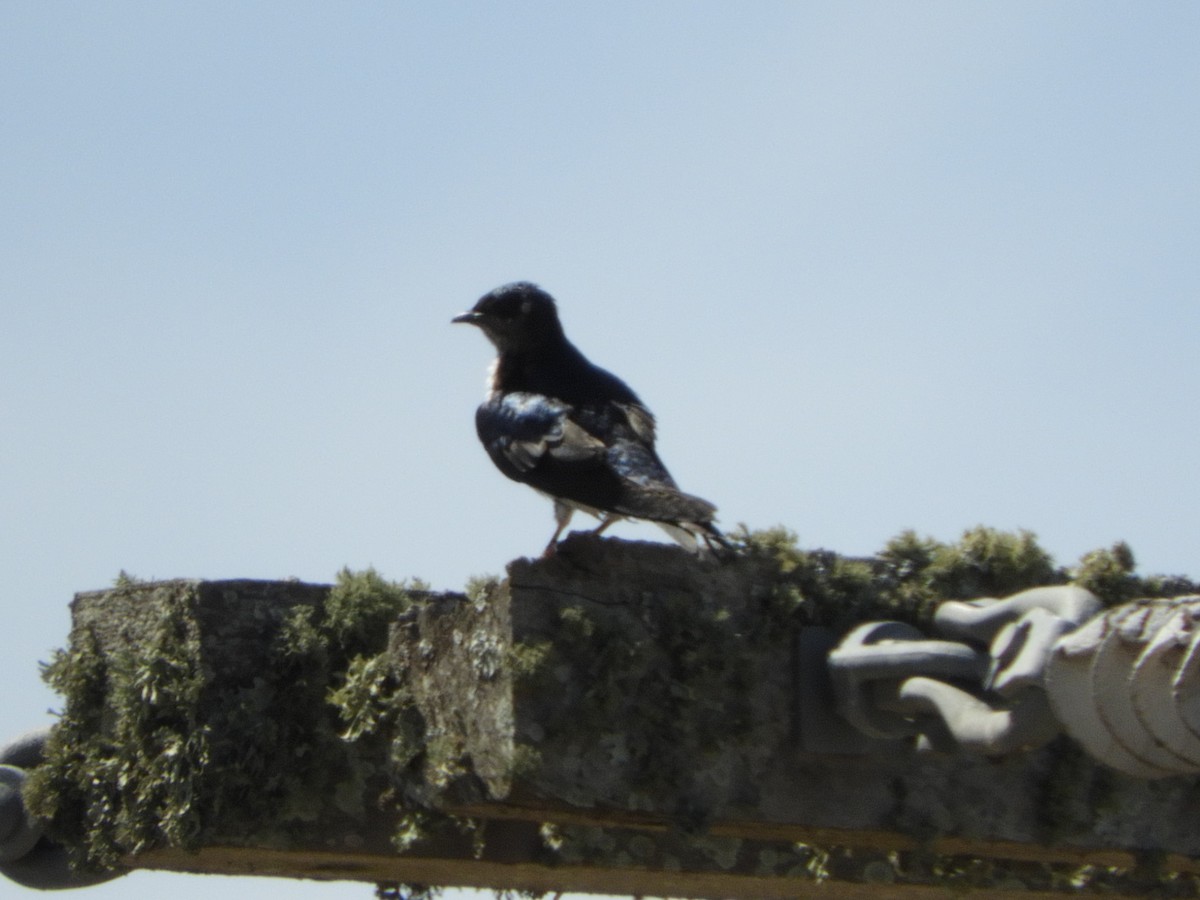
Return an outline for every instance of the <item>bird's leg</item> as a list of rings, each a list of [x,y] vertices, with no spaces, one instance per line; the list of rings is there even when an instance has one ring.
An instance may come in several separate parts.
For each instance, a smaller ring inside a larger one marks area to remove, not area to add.
[[[556,500],[554,504],[554,511],[557,527],[542,555],[543,560],[554,555],[559,537],[569,523],[574,513],[573,508]]]
[[[591,531],[592,536],[597,536],[601,534],[611,525],[618,521],[624,517],[617,515],[605,515],[599,525]]]

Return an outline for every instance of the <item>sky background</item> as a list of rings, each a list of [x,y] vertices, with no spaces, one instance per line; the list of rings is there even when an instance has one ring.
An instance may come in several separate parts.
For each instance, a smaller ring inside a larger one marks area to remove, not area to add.
[[[5,685],[0,742],[45,723],[57,700],[40,682],[38,664],[66,640],[73,592],[108,586],[121,569],[140,577],[284,578],[329,582],[343,565],[453,588],[541,549],[554,527],[549,503],[492,468],[472,427],[492,349],[478,332],[448,322],[496,284],[533,279],[556,296],[568,335],[594,360],[627,380],[658,415],[661,454],[684,489],[716,502],[723,525],[789,526],[805,546],[869,555],[905,528],[949,542],[974,525],[1031,529],[1061,564],[1126,539],[1145,573],[1200,575],[1196,458],[1200,444],[1200,5],[1191,2],[651,3],[2,2],[0,17],[0,542]],[[93,899],[211,898],[212,879],[139,873],[85,893]],[[232,890],[254,900],[370,897],[369,886],[239,879]],[[613,533],[659,540],[657,528],[621,525]]]

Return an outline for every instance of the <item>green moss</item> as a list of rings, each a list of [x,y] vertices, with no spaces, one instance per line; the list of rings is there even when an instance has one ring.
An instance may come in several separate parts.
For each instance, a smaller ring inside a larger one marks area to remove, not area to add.
[[[357,573],[347,568],[338,573],[337,580],[325,604],[322,629],[336,645],[347,651],[381,649],[380,635],[385,636],[390,625],[399,614],[410,607],[415,596],[428,592],[428,585],[421,581],[395,582],[384,579],[373,567]]]
[[[329,702],[336,708],[345,727],[340,735],[344,740],[353,741],[378,731],[384,721],[391,717],[396,709],[398,688],[393,677],[391,660],[385,653],[374,656],[356,656],[351,660],[340,686],[331,690],[328,696]]]
[[[230,618],[256,616],[229,626],[228,642],[256,640],[251,668],[227,645],[219,618],[201,638],[196,620],[197,586],[192,583],[142,584],[123,576],[109,595],[118,603],[124,595],[153,604],[154,620],[121,652],[101,653],[91,629],[76,630],[71,649],[57,653],[45,672],[46,681],[66,698],[63,713],[48,745],[46,763],[35,770],[29,792],[30,808],[49,824],[50,833],[74,852],[76,863],[93,868],[114,868],[123,856],[163,846],[192,849],[211,842],[286,845],[335,817],[361,815],[366,786],[386,765],[388,751],[348,747],[397,717],[398,697],[386,694],[395,682],[381,664],[390,622],[414,602],[413,586],[387,581],[371,570],[361,573],[342,572],[324,602],[231,611]]]
[[[1139,581],[1133,573],[1136,565],[1134,555],[1126,543],[1120,542],[1107,549],[1098,550],[1085,554],[1073,574],[1075,582],[1091,591],[1110,604],[1118,604],[1136,598],[1139,588]]]
[[[782,526],[753,532],[741,526],[730,536],[743,560],[761,571],[767,579],[768,589],[765,596],[763,627],[770,630],[806,624],[848,624],[861,618],[867,610],[878,610],[881,606],[881,597],[874,583],[875,565],[872,561],[845,557],[826,550],[804,550],[798,547],[796,535]]]
[[[48,746],[46,763],[32,772],[27,801],[32,812],[50,823],[50,831],[92,867],[115,867],[121,855],[165,842],[192,847],[203,829],[195,792],[213,758],[209,732],[196,718],[203,681],[194,634],[177,604],[152,625],[141,654],[126,652],[105,657],[89,634],[69,651],[57,653],[44,674],[48,683],[67,698],[66,711]],[[118,590],[133,589],[120,579]]]
[[[465,587],[465,593],[468,600],[473,603],[483,603],[488,601],[500,586],[500,580],[494,576],[486,575],[482,576],[478,575],[469,578]]]
[[[743,527],[733,536],[746,556],[773,566],[768,614],[774,622],[828,625],[843,630],[861,621],[891,617],[926,627],[938,604],[946,600],[1003,597],[1028,588],[1072,582],[1091,590],[1109,605],[1141,597],[1168,597],[1200,592],[1200,585],[1186,577],[1137,576],[1133,553],[1125,542],[1086,554],[1076,567],[1060,567],[1030,531],[1006,532],[981,526],[965,531],[956,543],[944,543],[906,530],[886,544],[877,556],[863,559],[840,556],[829,551],[799,549],[794,534],[781,527],[751,532]]]
[[[864,620],[887,618],[926,624],[937,604],[945,600],[1007,595],[1025,588],[1066,581],[1066,575],[1054,568],[1052,561],[1030,532],[1008,533],[981,527],[966,531],[957,543],[946,544],[905,531],[887,544],[875,558],[850,558],[823,549],[805,550],[798,547],[795,535],[781,527],[754,532],[743,528],[733,536],[745,556],[767,566],[771,579],[768,619],[776,625],[821,624],[843,631]]]
[[[1071,580],[1093,592],[1108,605],[1115,605],[1139,598],[1165,598],[1200,593],[1200,584],[1183,576],[1140,575],[1136,573],[1136,558],[1128,544],[1120,540],[1109,548],[1092,551],[1084,555],[1078,565],[1066,571]]]
[[[135,586],[143,582],[138,577],[121,569],[113,582],[114,588],[123,588]]]
[[[522,643],[514,643],[509,649],[506,663],[509,670],[515,677],[526,680],[535,678],[540,674],[548,674],[547,662],[552,651],[552,643],[548,640],[539,640]]]
[[[1031,587],[1055,583],[1063,580],[1055,569],[1050,555],[1038,545],[1034,533],[1024,530],[1014,533],[1008,533],[980,526],[966,531],[956,545],[939,547],[928,570],[932,589],[947,599],[964,599],[982,596],[1004,596]]]

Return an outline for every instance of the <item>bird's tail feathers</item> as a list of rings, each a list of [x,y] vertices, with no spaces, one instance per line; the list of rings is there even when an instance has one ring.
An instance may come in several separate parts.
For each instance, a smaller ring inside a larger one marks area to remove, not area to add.
[[[657,522],[659,526],[678,543],[687,550],[700,556],[728,557],[736,553],[735,547],[712,522],[703,523],[685,522],[675,523]]]
[[[675,540],[690,552],[721,554],[733,551],[733,546],[715,525],[716,507],[708,501],[693,495],[661,487],[632,490],[623,500],[621,512],[626,515],[655,522]]]

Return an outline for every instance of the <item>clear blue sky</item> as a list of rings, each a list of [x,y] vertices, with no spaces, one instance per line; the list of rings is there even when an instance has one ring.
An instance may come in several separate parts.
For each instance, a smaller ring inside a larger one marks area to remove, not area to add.
[[[1200,417],[1200,5],[1191,2],[819,3],[79,3],[7,0],[0,8],[0,548],[5,577],[2,741],[43,722],[56,699],[39,683],[37,663],[65,641],[72,592],[108,585],[121,568],[141,577],[290,577],[327,582],[345,564],[453,588],[542,547],[553,527],[548,502],[497,474],[475,440],[472,421],[491,350],[478,332],[448,324],[483,292],[509,279],[534,279],[557,296],[569,335],[595,360],[628,380],[659,416],[662,454],[683,488],[717,502],[723,524],[788,525],[806,545],[869,554],[906,527],[948,541],[975,524],[1032,529],[1062,564],[1124,538],[1146,572],[1200,575]],[[210,897],[205,879],[140,874],[87,894],[89,898]],[[366,887],[239,880],[246,898],[369,897]],[[621,525],[618,534],[659,539],[656,528]]]

